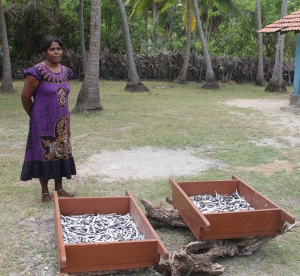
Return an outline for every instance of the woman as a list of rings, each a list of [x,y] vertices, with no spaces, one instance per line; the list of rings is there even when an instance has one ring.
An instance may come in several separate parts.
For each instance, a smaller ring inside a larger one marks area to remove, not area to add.
[[[63,43],[57,38],[49,36],[44,39],[42,46],[42,50],[45,60],[24,71],[25,81],[21,96],[23,106],[30,118],[29,131],[24,161],[21,174],[21,180],[26,181],[35,178],[39,178],[42,189],[42,204],[51,201],[48,188],[48,179],[54,179],[55,183],[55,190],[60,196],[69,197],[75,196],[62,188],[62,177],[69,179],[76,174],[75,163],[72,154],[70,135],[70,115],[68,105],[68,95],[70,91],[69,80],[73,75],[72,70],[60,64],[63,52],[62,49]]]

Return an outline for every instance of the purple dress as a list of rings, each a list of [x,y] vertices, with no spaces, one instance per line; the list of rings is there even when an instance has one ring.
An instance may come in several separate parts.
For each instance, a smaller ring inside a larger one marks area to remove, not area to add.
[[[31,75],[37,78],[40,82],[38,87],[33,96],[34,101],[32,107],[29,126],[29,130],[24,161],[21,174],[21,180],[26,181],[35,178],[42,178],[46,180],[53,179],[59,179],[63,177],[70,179],[72,175],[76,175],[75,163],[73,158],[70,137],[70,115],[68,105],[68,95],[70,91],[69,80],[74,74],[71,69],[61,65],[61,73],[53,73],[46,67],[40,63],[24,71],[24,76]]]

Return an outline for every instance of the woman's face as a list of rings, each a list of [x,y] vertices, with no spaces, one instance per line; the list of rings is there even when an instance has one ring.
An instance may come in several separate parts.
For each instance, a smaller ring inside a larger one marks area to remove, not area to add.
[[[62,57],[62,49],[58,43],[56,42],[52,42],[50,47],[45,51],[44,52],[45,56],[47,61],[54,64],[57,63],[59,63]]]

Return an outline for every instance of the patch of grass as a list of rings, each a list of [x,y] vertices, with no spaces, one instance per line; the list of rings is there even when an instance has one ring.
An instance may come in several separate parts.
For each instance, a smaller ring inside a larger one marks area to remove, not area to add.
[[[287,99],[291,89],[286,93],[268,93],[258,86],[233,84],[221,85],[221,90],[209,91],[201,89],[200,84],[192,83],[181,85],[165,82],[144,81],[151,93],[129,93],[124,91],[125,81],[100,81],[102,111],[83,114],[72,114],[71,122],[73,153],[77,163],[83,163],[91,155],[107,151],[148,146],[171,149],[194,149],[195,156],[218,160],[226,165],[218,169],[211,169],[197,175],[178,177],[178,181],[197,180],[231,179],[231,175],[236,175],[285,209],[299,219],[300,215],[299,161],[300,155],[300,148],[286,143],[284,148],[278,148],[270,145],[260,146],[253,142],[266,138],[278,138],[275,126],[268,124],[268,116],[261,111],[226,105],[226,101],[234,99]],[[1,275],[27,274],[34,275],[55,275],[58,270],[53,227],[53,202],[44,206],[40,203],[41,191],[38,184],[22,183],[18,182],[23,161],[27,137],[29,119],[22,107],[19,96],[24,82],[18,81],[14,83],[17,94],[0,94],[0,194],[1,198],[0,205],[2,212],[0,219],[0,267]],[[276,238],[261,248],[252,256],[220,260],[226,267],[225,275],[237,275],[236,271],[241,275],[296,275],[300,269],[299,251],[299,230]],[[147,179],[141,180],[123,179],[113,182],[106,182],[104,176],[90,176],[64,181],[64,186],[69,190],[75,190],[77,196],[107,196],[124,195],[124,190],[129,190],[136,199],[143,198],[157,204],[165,205],[165,197],[171,195],[168,179]],[[156,230],[169,250],[175,250],[195,239],[189,230],[168,228]],[[287,160],[295,167],[289,172],[284,170],[268,175],[258,171],[237,171],[238,167],[250,167],[271,163],[277,160]],[[71,82],[70,110],[74,107],[81,83],[75,81]],[[138,275],[153,275],[152,270]],[[50,182],[51,191],[55,186]],[[47,266],[49,271],[43,270]],[[299,138],[299,134],[294,135]]]

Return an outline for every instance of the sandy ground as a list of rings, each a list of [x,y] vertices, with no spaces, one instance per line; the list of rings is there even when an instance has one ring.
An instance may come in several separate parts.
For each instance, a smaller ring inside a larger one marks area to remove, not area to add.
[[[300,108],[293,105],[289,105],[289,99],[237,99],[226,102],[226,104],[242,108],[250,108],[254,109],[261,110],[271,118],[268,122],[270,125],[274,125],[280,127],[286,127],[287,131],[287,137],[294,134],[299,133],[300,127]],[[298,139],[297,142],[300,142]]]
[[[135,148],[128,150],[121,149],[115,152],[104,151],[100,154],[91,156],[85,163],[77,165],[78,177],[93,176],[97,176],[106,181],[133,179],[145,179],[157,177],[165,177],[191,175],[205,171],[211,168],[218,168],[224,165],[216,160],[204,159],[193,156],[193,150],[178,150],[160,149],[148,147],[143,148]],[[287,99],[236,99],[226,102],[226,104],[242,108],[250,108],[263,111],[269,117],[268,124],[273,125],[278,131],[278,135],[273,138],[262,139],[261,141],[248,141],[263,146],[269,145],[280,148],[284,147],[288,144],[295,146],[300,146],[300,138],[296,137],[300,130],[300,108],[290,105]],[[237,170],[258,170],[266,173],[267,175],[279,169],[285,168],[288,170],[292,169],[291,164],[287,164],[283,161],[278,161],[268,165],[264,165],[259,167],[247,168],[237,168]]]
[[[159,149],[148,147],[142,148],[134,148],[130,150],[120,150],[112,152],[104,151],[100,154],[94,155],[89,158],[86,163],[78,166],[77,173],[80,177],[91,175],[99,175],[103,181],[109,181],[129,179],[145,179],[159,177],[168,177],[182,175],[192,175],[212,168],[216,168],[222,166],[222,164],[216,160],[202,159],[195,157],[192,150],[179,150]]]

